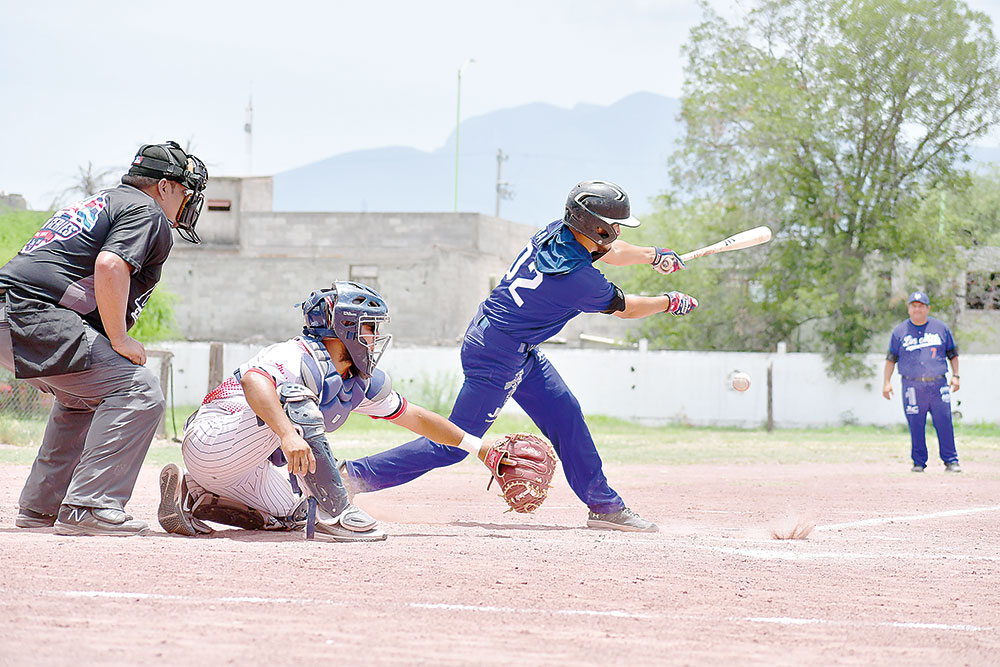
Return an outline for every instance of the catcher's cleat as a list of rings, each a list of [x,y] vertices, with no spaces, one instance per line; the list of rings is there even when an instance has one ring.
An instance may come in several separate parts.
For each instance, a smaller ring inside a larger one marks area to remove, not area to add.
[[[924,472],[925,468],[925,466],[915,465],[911,468],[911,472]],[[947,470],[947,465],[946,468]]]
[[[192,516],[190,506],[190,496],[185,477],[177,465],[171,463],[165,466],[160,472],[160,504],[158,510],[158,520],[162,528],[168,533],[190,536],[214,533],[213,529],[200,520]]]
[[[596,529],[615,530],[637,532],[659,532],[656,524],[642,518],[638,514],[626,507],[620,511],[609,513],[597,513],[590,510],[586,527]]]
[[[95,508],[76,506],[62,505],[53,529],[59,535],[100,536],[122,536],[145,535],[148,531],[148,525],[144,522],[133,519],[122,510],[110,508]]]
[[[338,524],[321,521],[317,521],[313,539],[317,541],[342,542],[368,542],[383,541],[387,539],[387,534],[380,529],[375,528],[362,532],[358,532],[347,529]]]
[[[377,527],[377,521],[361,509],[351,505],[339,517],[333,518],[322,509],[318,509],[318,515],[311,538],[307,529],[307,539],[313,539],[321,541],[344,542],[362,542],[381,541],[387,538],[386,533]]]
[[[19,528],[26,529],[48,528],[53,526],[56,520],[56,515],[46,514],[25,508],[20,508],[15,521],[15,526]]]
[[[958,462],[956,461],[949,463],[945,464],[945,471],[947,472],[958,473],[963,472]]]

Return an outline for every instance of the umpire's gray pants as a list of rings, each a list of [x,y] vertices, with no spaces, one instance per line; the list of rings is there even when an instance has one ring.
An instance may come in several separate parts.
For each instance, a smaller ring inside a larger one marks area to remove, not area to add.
[[[90,343],[90,368],[85,371],[26,380],[40,390],[55,395],[55,400],[39,450],[19,499],[19,507],[47,514],[56,514],[61,504],[98,508],[122,509],[131,496],[141,466],[165,408],[164,398],[156,375],[144,366],[138,366],[114,351],[107,338],[88,327]],[[14,368],[10,332],[3,303],[0,299],[0,364],[9,370]]]

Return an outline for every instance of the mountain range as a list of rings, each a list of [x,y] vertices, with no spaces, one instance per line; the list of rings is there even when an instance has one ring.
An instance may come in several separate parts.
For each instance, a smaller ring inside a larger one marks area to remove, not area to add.
[[[501,110],[468,119],[461,122],[457,211],[496,214],[498,150],[507,157],[501,162],[501,178],[513,196],[500,201],[500,217],[540,227],[561,216],[567,193],[578,182],[597,178],[618,183],[629,193],[634,215],[651,210],[651,200],[668,181],[667,160],[681,131],[678,100],[646,92],[633,94],[609,106],[581,104],[569,109],[538,103]],[[444,145],[431,153],[407,147],[385,147],[344,153],[274,175],[274,210],[297,211],[453,211],[455,203],[455,136],[453,132]]]
[[[467,119],[461,122],[457,211],[496,214],[498,151],[503,153],[500,179],[513,196],[499,201],[499,217],[539,227],[561,216],[567,192],[578,182],[591,179],[612,180],[629,193],[634,214],[640,217],[653,208],[653,200],[669,181],[667,162],[684,130],[679,118],[680,100],[640,91],[608,106],[580,104],[569,109],[538,103],[503,109]],[[274,208],[280,211],[316,211],[427,212],[455,210],[455,136],[453,132],[442,147],[430,152],[407,147],[385,147],[344,153],[274,175]],[[973,147],[969,152],[975,162],[1000,164],[1000,148]]]

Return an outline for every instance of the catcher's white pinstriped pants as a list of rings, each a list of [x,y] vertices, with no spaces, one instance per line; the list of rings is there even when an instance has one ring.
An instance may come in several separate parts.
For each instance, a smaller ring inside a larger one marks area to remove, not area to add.
[[[274,466],[267,458],[280,446],[280,439],[268,426],[260,426],[256,415],[250,408],[241,412],[229,415],[207,415],[196,418],[185,431],[182,452],[187,471],[201,487],[218,495],[241,501],[252,507],[277,517],[287,517],[301,500],[292,489],[286,469]]]

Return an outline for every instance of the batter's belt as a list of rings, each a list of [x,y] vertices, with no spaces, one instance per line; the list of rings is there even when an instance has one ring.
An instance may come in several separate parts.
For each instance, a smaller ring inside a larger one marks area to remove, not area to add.
[[[483,331],[484,341],[491,345],[500,347],[504,349],[524,354],[538,346],[517,340],[500,331],[494,326],[492,326],[488,318],[482,312],[481,308],[473,320],[472,325]]]

